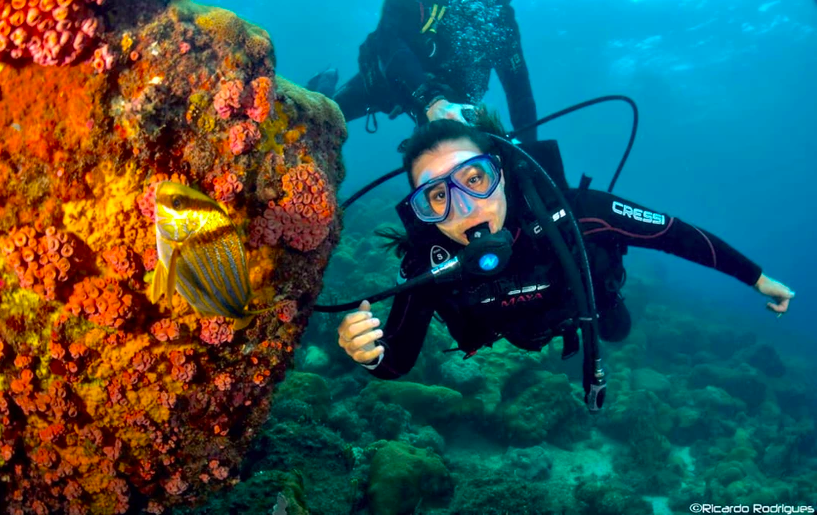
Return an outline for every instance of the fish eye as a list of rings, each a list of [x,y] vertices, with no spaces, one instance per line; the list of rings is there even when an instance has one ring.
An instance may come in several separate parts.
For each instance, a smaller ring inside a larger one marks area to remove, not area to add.
[[[173,208],[179,210],[182,206],[182,202],[179,196],[174,196],[173,198],[172,196],[171,204]]]

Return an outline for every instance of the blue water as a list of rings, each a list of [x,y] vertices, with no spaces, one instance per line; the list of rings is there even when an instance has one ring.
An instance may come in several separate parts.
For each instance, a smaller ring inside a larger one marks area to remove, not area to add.
[[[782,347],[816,339],[816,202],[816,4],[808,0],[747,1],[727,0],[667,1],[513,0],[540,117],[593,96],[622,93],[635,99],[640,109],[639,135],[615,193],[672,214],[715,233],[761,265],[765,272],[798,292],[790,314],[780,319],[764,312],[764,298],[732,278],[659,252],[632,250],[628,257],[630,267],[658,274],[676,290],[688,292],[688,302],[734,315],[747,330],[779,336]],[[279,74],[303,85],[314,73],[332,65],[339,69],[342,83],[357,71],[358,46],[377,24],[382,0],[274,2],[233,0],[214,2],[267,29],[275,43]],[[595,107],[540,128],[539,137],[559,140],[570,181],[576,181],[582,172],[595,177],[594,187],[606,188],[628,137],[630,114],[626,105],[611,104]],[[344,198],[366,182],[399,165],[396,146],[411,130],[412,124],[406,117],[391,122],[381,115],[378,134],[366,134],[363,119],[351,123],[344,152],[348,175],[340,194]],[[486,101],[507,115],[502,89],[494,76]],[[814,354],[811,344],[799,350]]]

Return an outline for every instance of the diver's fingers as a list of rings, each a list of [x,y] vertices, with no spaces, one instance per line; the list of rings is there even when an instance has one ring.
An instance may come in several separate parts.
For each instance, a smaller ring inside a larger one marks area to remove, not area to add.
[[[361,350],[366,346],[370,344],[383,336],[383,330],[373,330],[375,331],[370,331],[362,335],[358,336],[353,339],[348,347],[348,352],[354,353]]]
[[[375,359],[379,356],[384,352],[384,346],[376,346],[373,350],[369,351],[359,351],[354,357],[355,360],[360,363],[367,363]]]
[[[350,340],[371,330],[380,325],[380,320],[377,318],[372,318],[370,319],[363,320],[354,324],[350,325],[345,334],[346,339]]]
[[[782,309],[782,313],[787,311],[789,306],[790,300],[790,298],[784,298],[780,303],[779,305]]]
[[[768,302],[767,304],[767,308],[772,311],[776,313],[782,314],[786,312],[788,308],[789,299],[783,299],[780,303]]]
[[[448,119],[454,120],[462,123],[467,124],[467,122],[462,112],[462,109],[453,109],[448,111],[445,117]]]
[[[356,311],[345,316],[342,322],[339,326],[339,335],[344,336],[346,332],[348,332],[350,327],[355,324],[372,318],[372,313],[368,311]],[[350,339],[355,334],[347,334],[345,338]]]
[[[356,311],[345,316],[344,321],[347,325],[350,325],[358,322],[364,320],[371,318],[373,316],[371,311]]]

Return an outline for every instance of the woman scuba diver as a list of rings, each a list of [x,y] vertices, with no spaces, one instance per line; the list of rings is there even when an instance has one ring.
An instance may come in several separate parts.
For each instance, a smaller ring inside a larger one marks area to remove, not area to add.
[[[495,274],[472,274],[455,281],[432,282],[397,294],[384,329],[370,310],[370,303],[364,300],[355,312],[347,314],[338,328],[339,345],[356,361],[378,378],[395,379],[411,371],[417,359],[434,312],[438,313],[466,357],[502,338],[523,349],[539,350],[556,336],[564,337],[563,358],[578,350],[577,330],[588,317],[578,307],[576,282],[569,281],[565,259],[557,259],[557,247],[538,235],[544,226],[572,216],[581,231],[582,243],[566,234],[567,247],[574,257],[578,247],[585,251],[593,289],[591,305],[595,305],[598,334],[603,341],[622,341],[630,332],[631,318],[619,291],[626,277],[621,258],[629,246],[657,249],[733,276],[773,300],[766,307],[779,315],[786,312],[794,291],[763,274],[760,267],[714,235],[669,215],[605,192],[588,189],[585,181],[577,188],[568,188],[559,160],[546,163],[548,152],[531,152],[559,187],[571,213],[557,205],[533,182],[522,182],[525,161],[509,142],[496,137],[505,134],[496,117],[489,117],[482,109],[473,127],[453,120],[440,120],[418,127],[404,146],[403,163],[413,191],[397,208],[407,228],[407,236],[392,235],[392,243],[401,257],[400,280],[410,280],[451,261],[451,257],[489,236],[511,249]],[[538,224],[532,210],[540,200],[548,213],[549,224]],[[492,269],[498,256],[489,254],[492,258],[479,266]],[[539,190],[535,201],[531,201],[531,189]]]

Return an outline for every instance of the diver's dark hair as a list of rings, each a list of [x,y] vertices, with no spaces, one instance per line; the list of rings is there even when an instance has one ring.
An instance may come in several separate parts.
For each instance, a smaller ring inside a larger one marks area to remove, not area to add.
[[[475,121],[473,125],[469,125],[453,120],[446,119],[434,121],[420,126],[415,130],[413,134],[403,145],[403,166],[406,171],[409,182],[411,188],[415,188],[411,171],[413,162],[426,152],[432,150],[445,141],[450,141],[464,138],[472,141],[482,153],[491,153],[500,154],[494,142],[486,133],[504,137],[506,133],[496,112],[489,112],[483,104],[476,108]]]
[[[379,228],[374,231],[376,235],[388,240],[379,246],[387,251],[394,251],[397,257],[402,258],[406,255],[411,248],[411,241],[406,233],[393,227],[386,227],[382,228]]]
[[[506,138],[506,133],[496,111],[489,112],[485,105],[480,104],[476,109],[474,124],[469,125],[456,121],[447,119],[434,121],[417,127],[412,135],[403,145],[403,166],[407,173],[410,188],[415,189],[411,171],[413,162],[423,154],[435,148],[443,142],[466,138],[473,142],[482,153],[490,153],[500,156],[501,162],[506,161],[506,151],[497,144],[486,134],[491,134]],[[395,253],[399,258],[403,258],[411,249],[413,243],[405,233],[390,227],[376,230],[375,234],[389,240],[381,246],[388,250],[394,249]]]

